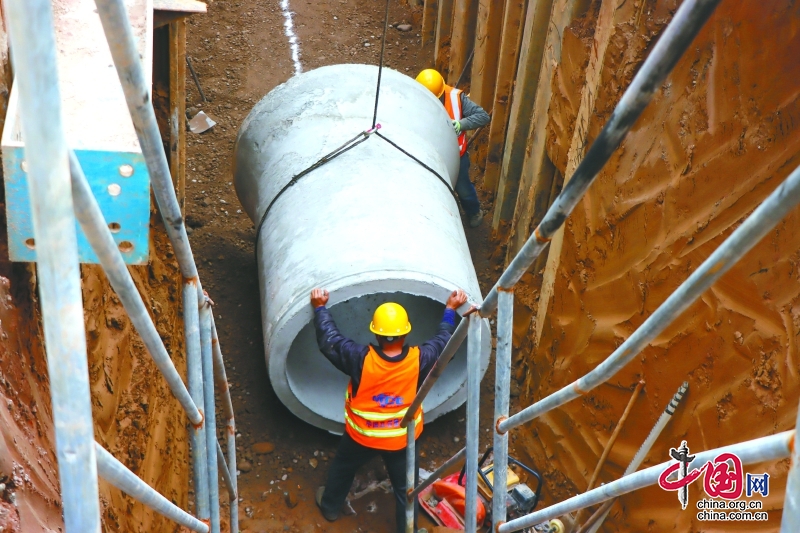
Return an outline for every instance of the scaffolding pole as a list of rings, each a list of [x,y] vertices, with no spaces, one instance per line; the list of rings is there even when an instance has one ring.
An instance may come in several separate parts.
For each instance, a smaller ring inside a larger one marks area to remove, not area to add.
[[[200,341],[199,311],[196,295],[196,283],[186,282],[183,288],[183,310],[188,382],[189,391],[195,404],[205,409],[202,364]],[[190,429],[190,442],[192,453],[193,481],[195,497],[195,511],[200,520],[210,520],[209,477],[207,454],[206,426],[205,421],[199,425],[193,425]]]
[[[220,533],[219,480],[219,474],[217,452],[217,441],[215,403],[214,376],[212,354],[212,333],[211,316],[212,312],[210,300],[206,298],[199,310],[200,334],[202,369],[203,394],[205,409],[205,428],[208,474],[211,533]]]
[[[493,476],[493,487],[507,487],[508,443],[508,433],[497,431],[497,425],[508,416],[510,403],[510,380],[512,353],[513,313],[514,295],[513,291],[501,290],[498,295],[497,334],[496,355],[495,404],[493,442],[494,463]],[[492,497],[492,519],[494,527],[506,521],[506,490],[493,490]]]
[[[229,500],[230,514],[230,531],[238,532],[239,528],[238,509],[238,491],[236,445],[235,436],[236,429],[230,389],[226,374],[223,357],[214,318],[212,312],[211,316],[214,375],[217,389],[221,395],[221,400],[223,411],[226,421],[227,462],[234,494]]]
[[[53,17],[50,0],[6,0],[5,5],[18,91],[36,252],[37,277],[44,331],[65,529],[67,533],[100,533],[97,469],[95,450],[77,240],[69,171],[68,150],[63,131]]]
[[[721,0],[685,0],[677,10],[672,20],[637,73],[612,114],[570,179],[549,209],[540,223],[514,258],[484,300],[479,311],[481,316],[487,317],[493,313],[497,307],[499,289],[511,289],[539,256],[582,198],[600,171],[639,117],[658,89],[699,32]],[[445,347],[442,355],[418,392],[410,410],[418,408],[448,364],[466,336],[466,326],[462,321]],[[409,419],[407,413],[401,424],[404,428]]]
[[[194,531],[202,533],[208,533],[209,527],[181,509],[148,485],[96,442],[94,445],[97,457],[97,468],[101,477],[117,488],[153,510],[175,522]]]
[[[98,204],[74,152],[70,151],[70,163],[72,190],[75,214],[112,287],[119,297],[132,323],[175,397],[179,401],[191,423],[196,425],[202,423],[203,417],[199,411],[174,365],[135,285],[117,245],[113,238]]]
[[[411,497],[412,491],[415,484],[416,468],[415,453],[416,455],[415,444],[416,423],[413,417],[410,422],[406,427],[407,433],[406,460],[406,487],[408,496],[406,501],[405,516],[406,523],[405,528],[405,533],[415,533],[415,498]]]
[[[499,427],[500,431],[507,431],[534,419],[579,397],[611,378],[638,354],[769,232],[800,202],[800,166],[789,176],[692,274],[684,283],[679,286],[655,312],[622,344],[604,361],[592,371],[558,391],[532,405],[501,423]]]
[[[634,473],[580,495],[568,499],[562,502],[503,524],[497,529],[498,533],[509,533],[531,527],[586,507],[593,506],[642,488],[656,484],[660,475],[670,466],[678,463],[673,460]],[[790,456],[795,434],[793,430],[770,436],[752,440],[703,452],[697,453],[689,468],[700,468],[707,462],[713,460],[722,453],[731,453],[737,455],[745,465],[782,459]]]
[[[466,443],[466,482],[465,529],[466,533],[475,533],[477,529],[477,494],[479,438],[480,381],[481,318],[476,312],[469,316],[467,364]]]

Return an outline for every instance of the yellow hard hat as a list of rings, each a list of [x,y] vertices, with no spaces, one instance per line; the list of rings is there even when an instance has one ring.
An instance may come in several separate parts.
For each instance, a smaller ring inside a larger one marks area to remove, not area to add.
[[[441,97],[445,90],[445,83],[441,74],[434,69],[425,69],[420,72],[416,78],[416,80],[432,92],[437,98]]]
[[[371,332],[379,336],[394,337],[404,336],[411,331],[411,327],[406,310],[400,304],[389,302],[381,305],[375,310],[372,321],[369,328]]]

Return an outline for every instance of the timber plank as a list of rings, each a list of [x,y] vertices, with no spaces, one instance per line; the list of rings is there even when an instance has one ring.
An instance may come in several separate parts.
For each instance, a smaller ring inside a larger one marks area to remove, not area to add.
[[[539,183],[546,156],[545,155],[548,115],[552,94],[551,81],[556,67],[561,61],[562,36],[565,28],[572,21],[576,0],[554,0],[538,81],[528,141],[528,147],[523,162],[516,204],[507,251],[507,260],[513,258],[527,239],[534,211],[535,198],[549,190],[549,184]]]
[[[545,42],[554,0],[532,0],[528,6],[525,18],[525,24],[507,127],[503,132],[503,136],[497,135],[490,143],[488,150],[489,154],[485,173],[490,183],[497,183],[497,192],[492,224],[495,230],[499,229],[500,223],[512,219],[516,205],[520,176],[527,146]]]
[[[599,86],[607,47],[614,32],[615,15],[618,8],[618,0],[603,0],[600,9],[584,83],[581,93],[580,107],[576,116],[575,125],[568,155],[565,176],[565,185],[569,181],[583,157],[587,143],[589,121],[595,109],[595,101]],[[538,345],[543,329],[545,318],[554,289],[556,274],[559,267],[564,235],[563,225],[555,234],[551,240],[547,262],[545,267],[537,314],[534,345]]]
[[[449,52],[446,56],[442,53],[444,46],[450,46],[452,29],[454,0],[438,0],[438,12],[435,36],[434,65],[443,75],[449,67]]]
[[[468,58],[474,47],[475,41],[475,31],[477,22],[478,6],[479,0],[455,0],[453,7],[453,17],[449,67],[446,79],[449,85],[455,85],[466,65]]]
[[[433,41],[435,44],[436,33],[436,29],[438,14],[438,0],[425,0],[423,11],[423,18],[421,35],[422,43],[422,47]]]
[[[476,30],[474,58],[472,64],[470,94],[471,99],[487,110],[491,111],[497,79],[501,40],[502,40],[504,2],[499,2],[495,0],[479,0],[478,14]]]
[[[169,148],[170,170],[178,201],[182,214],[185,214],[186,137],[185,119],[186,81],[186,22],[184,18],[169,24],[169,81],[170,129]]]
[[[492,109],[492,119],[489,127],[487,167],[484,176],[484,190],[495,193],[498,173],[491,170],[490,165],[495,164],[499,159],[499,153],[502,148],[510,107],[510,98],[513,90],[517,67],[523,27],[523,18],[525,14],[525,0],[506,0],[503,19],[502,39]]]

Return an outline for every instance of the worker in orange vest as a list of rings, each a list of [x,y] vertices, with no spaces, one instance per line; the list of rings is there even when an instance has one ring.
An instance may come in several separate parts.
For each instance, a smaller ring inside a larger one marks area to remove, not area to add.
[[[366,346],[342,336],[326,306],[329,296],[327,291],[317,288],[311,292],[311,302],[315,315],[314,321],[319,349],[336,368],[350,377],[345,399],[345,431],[328,472],[326,484],[318,489],[315,501],[328,521],[336,520],[349,492],[357,470],[375,456],[381,455],[388,472],[396,501],[396,533],[405,533],[406,475],[406,430],[399,425],[424,380],[435,364],[455,329],[456,309],[466,303],[468,296],[461,290],[456,290],[449,296],[438,332],[433,338],[418,346],[405,345],[406,336],[412,329],[405,309],[397,303],[384,303],[375,310],[369,329],[376,337],[377,343]],[[419,437],[423,428],[423,414],[421,408],[415,415],[415,438]]]
[[[454,129],[458,137],[458,143],[461,157],[459,173],[455,189],[469,222],[470,227],[476,227],[480,225],[484,215],[479,202],[476,190],[469,177],[470,160],[467,151],[467,144],[466,131],[480,128],[490,122],[490,117],[482,107],[470,100],[468,96],[462,91],[446,84],[441,74],[433,69],[425,69],[419,73],[416,80],[431,91],[443,104],[452,121]]]

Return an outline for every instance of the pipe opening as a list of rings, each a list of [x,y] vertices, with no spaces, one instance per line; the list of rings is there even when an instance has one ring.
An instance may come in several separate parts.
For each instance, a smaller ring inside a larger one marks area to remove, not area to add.
[[[304,325],[291,344],[286,361],[286,376],[290,387],[298,400],[313,411],[327,419],[343,423],[344,397],[349,378],[333,366],[318,349],[313,320]],[[376,338],[368,329],[374,311],[380,304],[391,301],[405,307],[413,328],[405,343],[412,346],[426,342],[436,334],[444,312],[445,305],[428,297],[396,292],[363,295],[333,305],[329,309],[341,333],[345,336],[361,344],[377,344]],[[465,341],[427,398],[426,405],[437,406],[456,394],[462,386],[466,368],[467,341]]]

